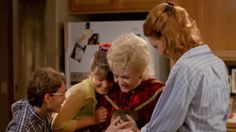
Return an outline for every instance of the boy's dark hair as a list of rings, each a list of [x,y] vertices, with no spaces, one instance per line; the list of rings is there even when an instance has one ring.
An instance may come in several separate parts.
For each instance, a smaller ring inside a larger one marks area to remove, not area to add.
[[[116,118],[116,117],[120,116],[123,121],[128,121],[128,119],[126,115],[128,115],[132,117],[135,121],[137,125],[137,126],[140,130],[143,125],[141,116],[134,110],[117,110],[112,113],[112,118]]]
[[[27,98],[29,102],[32,106],[36,106],[41,107],[43,103],[43,99],[46,93],[54,93],[61,87],[63,83],[66,84],[65,77],[63,73],[55,71],[55,70],[49,67],[44,67],[36,70],[32,73],[32,77],[29,81],[27,87]]]

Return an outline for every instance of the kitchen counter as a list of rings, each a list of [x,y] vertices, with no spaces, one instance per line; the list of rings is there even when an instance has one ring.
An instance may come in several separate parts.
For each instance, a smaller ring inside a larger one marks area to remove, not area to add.
[[[236,113],[234,113],[234,116],[232,118],[228,119],[227,124],[227,132],[236,132]]]

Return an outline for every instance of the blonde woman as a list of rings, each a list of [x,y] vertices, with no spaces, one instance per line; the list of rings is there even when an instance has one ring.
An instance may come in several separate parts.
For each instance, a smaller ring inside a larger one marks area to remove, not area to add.
[[[114,75],[114,81],[118,84],[120,88],[113,94],[109,94],[110,101],[113,105],[112,112],[119,109],[124,110],[134,110],[139,114],[142,119],[141,127],[150,120],[151,115],[160,96],[163,88],[164,84],[154,78],[150,68],[150,54],[147,43],[145,40],[138,36],[133,33],[127,33],[120,36],[113,41],[112,45],[108,51],[107,56],[108,61],[110,68]]]

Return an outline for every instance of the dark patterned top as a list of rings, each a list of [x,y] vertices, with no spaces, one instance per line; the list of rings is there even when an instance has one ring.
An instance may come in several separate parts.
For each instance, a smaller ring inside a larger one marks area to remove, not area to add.
[[[5,130],[8,132],[46,132],[51,132],[51,129],[49,120],[49,116],[42,116],[36,113],[32,106],[29,104],[27,100],[21,100],[19,101],[18,101],[12,105],[12,110],[13,118],[8,125],[7,129]]]
[[[160,96],[162,92],[158,93],[160,94],[154,95],[157,93],[163,88],[164,84],[159,81],[155,79],[147,79],[149,80],[142,81],[140,85],[139,86],[128,93],[125,93],[120,90],[121,89],[116,89],[115,91],[109,92],[108,96],[118,107],[120,109],[127,110],[131,109],[135,110],[138,107],[146,102],[148,102],[147,104],[140,108],[141,109],[136,110],[137,112],[140,116],[142,120],[142,122],[141,126],[144,126],[150,119],[153,111]],[[110,119],[112,114],[116,109],[117,108],[113,107],[112,108],[108,113],[108,117],[106,122],[107,128],[110,123]],[[151,101],[148,99],[152,98]]]

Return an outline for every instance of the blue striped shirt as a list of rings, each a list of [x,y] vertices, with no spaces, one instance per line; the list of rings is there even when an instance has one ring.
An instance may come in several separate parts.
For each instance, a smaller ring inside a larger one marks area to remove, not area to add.
[[[226,132],[226,123],[229,112],[229,108],[228,103],[229,99],[228,88],[228,75],[226,67],[222,60],[221,60],[212,53],[207,45],[203,45],[192,49],[183,54],[173,67],[171,71],[168,79],[166,83],[166,87],[157,104],[152,115],[151,120],[140,130],[143,132],[210,132]]]

